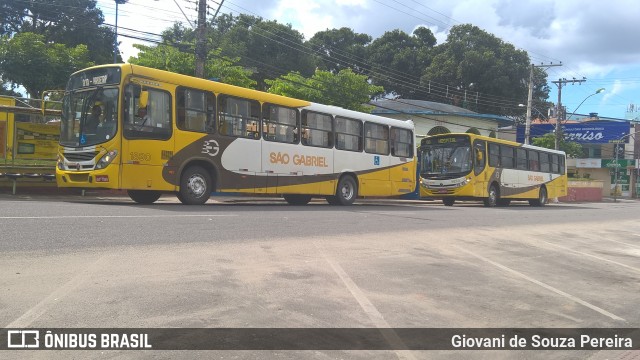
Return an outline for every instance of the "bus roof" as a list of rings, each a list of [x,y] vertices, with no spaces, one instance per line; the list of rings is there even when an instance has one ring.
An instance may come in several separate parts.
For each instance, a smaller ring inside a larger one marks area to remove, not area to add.
[[[564,151],[546,148],[532,145],[519,143],[512,141],[503,139],[499,139],[470,133],[448,133],[444,134],[431,135],[424,138],[442,137],[455,135],[456,136],[464,135],[465,136],[469,136],[478,139],[484,140],[488,142],[498,143],[508,145],[517,146],[529,149],[546,151],[547,152],[554,153],[562,155],[566,155]]]
[[[284,106],[301,108],[304,107],[310,110],[350,118],[354,118],[407,129],[414,129],[414,125],[413,121],[409,120],[404,121],[350,110],[335,106],[325,105],[304,100],[273,94],[262,91],[246,88],[191,76],[127,63],[111,64],[100,65],[81,70],[72,75],[88,70],[97,68],[118,67],[122,68],[124,75],[132,74],[133,75],[155,79],[161,78],[162,82],[186,86],[193,87],[202,89],[206,89],[215,93],[223,93],[229,95],[249,98],[257,100],[261,102],[267,102]]]

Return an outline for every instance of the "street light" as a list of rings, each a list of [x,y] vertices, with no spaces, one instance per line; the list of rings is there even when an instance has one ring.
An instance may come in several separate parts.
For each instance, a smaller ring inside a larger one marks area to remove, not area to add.
[[[120,4],[124,4],[129,0],[115,0],[116,7],[115,20],[115,26],[114,47],[114,63],[117,63],[118,45],[117,41],[118,23],[118,5]]]
[[[575,114],[575,113],[582,104],[590,97],[605,91],[605,88],[599,88],[596,92],[587,96],[569,116],[565,121],[569,120],[571,117],[571,116]]]

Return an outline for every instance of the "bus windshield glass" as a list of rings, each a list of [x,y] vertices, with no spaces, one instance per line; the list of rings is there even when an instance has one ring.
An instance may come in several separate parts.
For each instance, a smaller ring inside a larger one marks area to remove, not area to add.
[[[472,154],[469,137],[465,136],[443,136],[445,137],[429,138],[423,139],[420,151],[420,168],[421,176],[425,178],[438,179],[446,179],[464,176],[472,170]]]
[[[95,88],[84,90],[67,92],[63,100],[63,109],[61,123],[61,131],[60,144],[64,146],[75,147],[82,147],[91,146],[103,143],[111,139],[115,136],[117,129],[118,88]]]

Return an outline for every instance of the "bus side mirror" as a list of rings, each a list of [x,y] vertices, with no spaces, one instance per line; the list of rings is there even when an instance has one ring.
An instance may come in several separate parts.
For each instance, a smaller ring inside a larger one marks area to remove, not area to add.
[[[149,95],[148,91],[141,91],[139,101],[138,107],[140,108],[144,108],[147,107],[148,99]]]

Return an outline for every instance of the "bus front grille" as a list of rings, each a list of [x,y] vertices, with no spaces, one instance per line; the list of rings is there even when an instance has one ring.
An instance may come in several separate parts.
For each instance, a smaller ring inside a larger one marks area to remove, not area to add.
[[[92,160],[98,155],[98,151],[87,151],[83,152],[66,152],[64,153],[64,157],[69,161],[75,162],[88,161]]]

